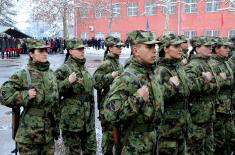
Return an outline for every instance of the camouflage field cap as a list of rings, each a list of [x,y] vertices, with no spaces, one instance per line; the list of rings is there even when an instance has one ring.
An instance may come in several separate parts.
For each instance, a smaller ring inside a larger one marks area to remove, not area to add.
[[[124,45],[119,38],[111,36],[109,36],[105,38],[105,46],[113,46],[115,45],[119,46],[123,46]]]
[[[180,40],[182,40],[183,42],[187,42],[187,38],[183,35],[181,35],[179,36]]]
[[[157,41],[154,37],[153,33],[149,31],[140,30],[136,30],[131,32],[130,32],[126,35],[128,35],[128,38],[127,38],[130,42],[131,45],[139,44],[140,43],[148,45],[155,44],[156,44],[160,41]]]
[[[45,41],[37,39],[28,39],[26,43],[29,50],[34,49],[49,48],[48,44],[47,46],[45,42]]]
[[[183,40],[182,40],[177,36],[173,34],[166,34],[168,35],[164,35],[164,36],[160,38],[161,46],[168,47],[166,46],[173,45],[178,45],[184,42]]]
[[[232,43],[226,38],[218,38],[220,37],[214,39],[214,45],[215,47],[224,45],[227,46],[232,46]]]
[[[67,45],[69,49],[75,49],[84,48],[85,46],[82,40],[80,39],[71,39],[67,41]]]
[[[198,36],[195,40],[194,46],[197,47],[203,45],[214,45],[214,43],[212,39],[212,38],[207,37],[203,36],[199,37]]]

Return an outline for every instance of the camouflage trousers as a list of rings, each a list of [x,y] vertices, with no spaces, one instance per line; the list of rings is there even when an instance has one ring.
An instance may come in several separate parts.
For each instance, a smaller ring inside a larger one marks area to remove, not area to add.
[[[96,153],[96,136],[95,131],[87,132],[78,132],[62,131],[63,140],[64,142],[66,155],[78,155],[82,153],[84,155],[95,155]]]
[[[124,144],[121,151],[121,155],[152,155],[154,151],[154,147],[156,143],[156,132],[154,131],[149,132],[145,132],[135,131],[136,132],[131,132],[127,135],[126,136],[126,142],[122,142],[122,144]]]
[[[217,112],[216,117],[216,122],[214,123],[214,127],[215,145],[215,154],[217,155],[225,154],[229,154],[229,155],[233,153],[234,155],[235,151],[235,127],[234,122],[232,119],[231,115],[222,114],[218,114]]]
[[[159,151],[159,155],[185,155],[186,153],[186,143],[185,139],[179,139],[167,138],[161,137],[160,140]]]
[[[193,155],[213,155],[214,151],[214,140],[213,127],[213,123],[207,122],[209,123],[201,124],[195,124],[195,123],[190,126],[187,142],[187,150],[188,154]]]
[[[112,155],[113,153],[112,154],[114,143],[113,135],[112,131],[108,130],[105,129],[107,128],[102,128],[102,150],[104,155]]]
[[[54,140],[50,141],[49,143],[45,144],[36,144],[32,145],[30,144],[18,143],[18,147],[20,155],[54,155]]]

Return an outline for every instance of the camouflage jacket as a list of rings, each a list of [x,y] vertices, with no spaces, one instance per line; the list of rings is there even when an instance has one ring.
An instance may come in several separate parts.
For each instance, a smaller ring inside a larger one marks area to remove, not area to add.
[[[49,69],[49,62],[45,63],[40,63],[29,60],[28,69],[30,74],[32,86],[36,89],[36,96],[33,100],[29,100],[28,91],[28,86],[29,84],[27,80],[27,75],[25,70],[21,70],[12,75],[9,80],[4,83],[1,88],[1,92],[4,98],[4,104],[9,107],[20,106],[24,107],[23,113],[21,119],[19,128],[16,135],[16,141],[19,142],[29,144],[40,144],[47,143],[53,139],[51,132],[51,124],[49,119],[47,115],[48,112],[52,112],[55,113],[58,108],[58,89],[57,84],[56,77],[53,71]]]
[[[161,120],[159,111],[163,101],[160,86],[157,81],[154,75],[154,70],[152,65],[146,65],[141,63],[137,61],[133,58],[128,66],[120,76],[115,79],[110,91],[105,101],[104,105],[104,109],[102,110],[102,114],[109,123],[123,125],[124,130],[128,132],[127,139],[127,146],[135,150],[134,152],[140,153],[142,151],[148,152],[152,149],[153,145],[153,141],[154,136],[149,133],[154,130],[154,128],[158,123],[156,122]],[[137,90],[143,86],[143,85],[147,85],[149,88],[149,101],[145,102],[142,97],[138,95]],[[143,136],[144,138],[140,138]]]
[[[181,52],[181,59],[187,58],[186,59],[188,58],[187,51],[188,53],[188,49],[182,49]]]
[[[163,58],[158,61],[158,65],[156,69],[156,74],[159,80],[159,83],[165,87],[163,87],[164,105],[164,109],[163,120],[161,125],[160,132],[162,137],[179,138],[183,138],[185,133],[186,133],[187,128],[186,123],[187,125],[189,115],[187,109],[188,105],[188,101],[189,91],[188,84],[186,80],[186,75],[184,70],[183,69],[179,60],[172,60]],[[177,87],[170,83],[170,78],[174,76],[177,76],[180,82],[179,86]]]
[[[185,67],[186,74],[189,82],[190,94],[190,105],[189,107],[191,115],[192,121],[195,123],[206,123],[211,122],[214,118],[214,114],[215,92],[219,90],[220,86],[220,82],[217,80],[219,80],[216,75],[212,72],[211,67],[208,63],[209,58],[197,55],[194,56],[193,55],[189,63]],[[202,72],[211,72],[213,76],[213,79],[209,82],[206,81],[202,75]]]
[[[112,76],[112,72],[114,71],[118,71],[120,75],[123,71],[123,67],[119,62],[119,58],[117,57],[112,56],[108,54],[109,55],[106,55],[105,61],[99,66],[93,75],[94,81],[94,86],[98,91],[98,89],[103,90],[102,96],[104,97],[107,93],[109,90],[109,88],[112,83],[114,79]]]
[[[233,55],[227,60],[229,61],[227,61],[229,65],[232,69],[234,74],[234,78],[235,76],[235,71],[234,73],[235,67],[235,54],[231,54]],[[232,102],[233,108],[235,111],[235,91],[233,91],[232,94]],[[234,87],[235,81],[234,82],[234,83],[232,87]],[[235,53],[234,50],[233,53]],[[234,119],[235,121],[235,116]]]
[[[233,71],[228,62],[227,63],[228,58],[223,58],[215,55],[213,56],[212,56],[208,63],[209,63],[214,74],[216,74],[218,78],[222,83],[220,87],[220,89],[216,97],[217,97],[216,111],[220,113],[223,113],[230,114],[232,109],[231,105],[232,101],[232,97],[234,81],[234,75]],[[227,80],[222,79],[219,74],[221,74],[219,73],[223,72],[226,74],[227,78]]]
[[[160,83],[160,84],[164,85],[164,91],[163,96],[164,94],[164,101],[167,102],[163,105],[168,106],[166,105],[168,101],[174,100],[176,102],[184,102],[182,99],[182,97],[187,98],[189,95],[189,90],[188,85],[186,81],[186,74],[181,65],[180,61],[176,60],[165,59],[163,58],[164,59],[159,59],[157,68],[155,70]],[[170,77],[176,76],[179,78],[180,82],[180,84],[178,88],[169,83]]]
[[[162,98],[159,84],[157,82],[156,78],[153,76],[154,74],[152,66],[148,66],[138,62],[133,58],[129,65],[119,77],[115,79],[107,98],[105,101],[105,105],[103,113],[105,117],[109,122],[114,123],[118,122],[125,121],[134,116],[138,123],[150,123],[154,122],[157,118],[156,119],[156,114],[160,107],[160,103],[162,103]],[[137,90],[143,86],[143,85],[147,85],[149,88],[150,97],[149,101],[145,103],[143,99],[137,94]],[[141,112],[138,111],[138,108],[140,108]],[[157,90],[153,90],[153,86],[155,89]]]
[[[85,66],[85,60],[80,60],[69,57],[67,61],[60,68],[56,70],[56,74],[58,82],[60,95],[63,99],[61,101],[61,118],[60,123],[62,130],[66,130],[70,131],[77,132],[84,130],[94,130],[94,106],[93,85],[92,78],[90,74],[87,70]],[[72,72],[75,72],[77,76],[77,81],[72,84],[69,83],[68,78]]]

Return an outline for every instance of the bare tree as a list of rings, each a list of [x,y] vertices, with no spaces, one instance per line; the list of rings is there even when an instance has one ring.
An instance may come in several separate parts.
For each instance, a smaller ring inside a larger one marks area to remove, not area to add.
[[[0,23],[1,25],[12,26],[14,22],[12,19],[13,16],[17,14],[16,13],[14,9],[13,11],[14,3],[13,1],[5,0],[0,0]]]
[[[73,16],[75,9],[80,7],[89,5],[92,4],[88,1],[78,0],[33,0],[31,1],[38,5],[34,5],[33,9],[33,13],[32,15],[34,20],[37,21],[42,21],[50,25],[56,25],[56,23],[62,23],[63,27],[63,36],[64,38],[68,38],[68,21],[70,17],[74,17]]]

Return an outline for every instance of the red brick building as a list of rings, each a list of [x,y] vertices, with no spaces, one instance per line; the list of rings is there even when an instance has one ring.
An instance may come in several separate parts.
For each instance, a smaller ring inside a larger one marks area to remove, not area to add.
[[[235,36],[235,2],[226,2],[223,0],[170,0],[167,6],[156,0],[113,0],[110,11],[112,14],[112,31],[111,35],[119,36],[123,39],[126,39],[126,33],[136,29],[145,29],[149,27],[149,30],[153,31],[157,36],[163,35],[164,31],[167,9],[169,12],[169,22],[168,31],[177,34],[183,34],[190,38],[191,37],[196,35],[219,36]],[[109,33],[109,26],[110,16],[107,10],[102,12],[102,7],[98,6],[97,8],[92,8],[84,7],[80,8],[75,11],[75,36],[81,38],[90,38],[94,37],[99,38],[105,38]]]

